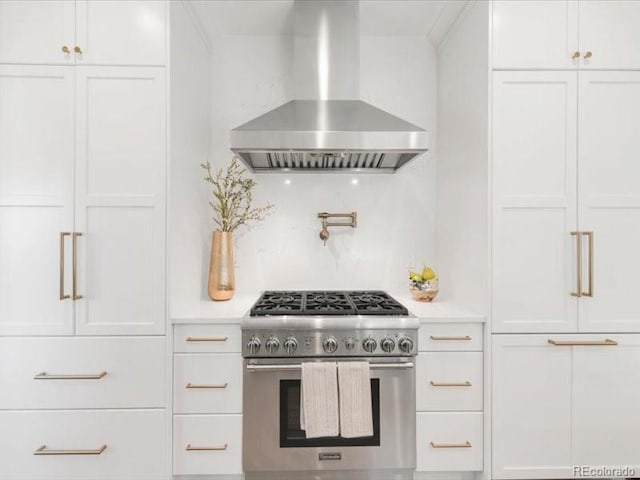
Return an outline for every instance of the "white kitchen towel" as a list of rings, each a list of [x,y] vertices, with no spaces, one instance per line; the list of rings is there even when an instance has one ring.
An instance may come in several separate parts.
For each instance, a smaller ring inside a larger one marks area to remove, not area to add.
[[[373,436],[373,428],[370,373],[370,367],[368,362],[338,362],[339,407],[340,411],[340,433],[342,437],[350,438]]]
[[[338,381],[337,380],[336,362],[303,362],[301,374],[301,390],[300,417],[301,429],[305,431],[307,438],[334,437],[339,435]]]

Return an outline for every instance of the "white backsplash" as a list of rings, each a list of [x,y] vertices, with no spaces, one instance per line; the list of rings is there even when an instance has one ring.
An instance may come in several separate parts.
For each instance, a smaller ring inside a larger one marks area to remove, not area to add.
[[[238,292],[255,292],[265,289],[344,289],[361,288],[403,291],[407,288],[407,268],[413,265],[420,268],[423,262],[435,263],[435,225],[436,53],[428,39],[421,37],[363,37],[361,41],[361,99],[428,129],[431,137],[431,151],[415,159],[395,174],[266,174],[253,176],[258,184],[255,194],[256,205],[269,201],[276,204],[276,211],[262,223],[249,229],[240,228],[235,235],[236,286]],[[291,99],[293,90],[293,40],[289,37],[228,36],[215,39],[212,58],[212,128],[210,162],[216,166],[226,166],[230,159],[229,130]],[[172,165],[172,171],[181,170],[171,184],[172,229],[178,228],[180,233],[170,236],[171,316],[185,316],[207,297],[206,289],[211,231],[209,195],[199,164],[205,159],[194,158]],[[320,211],[358,213],[358,228],[330,228],[331,236],[325,247],[319,237],[321,223],[317,216]]]

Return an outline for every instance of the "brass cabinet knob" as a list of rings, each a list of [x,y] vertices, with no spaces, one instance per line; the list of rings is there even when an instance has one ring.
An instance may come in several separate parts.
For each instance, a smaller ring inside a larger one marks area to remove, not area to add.
[[[575,51],[573,55],[572,54],[572,59],[575,60],[579,59],[580,57],[580,53],[579,51]]]
[[[83,53],[80,47],[79,46],[75,46],[74,51],[77,54],[81,54]]]
[[[69,54],[70,52],[69,48],[67,47],[69,46],[63,45],[61,49],[62,52],[66,54]]]
[[[583,58],[586,60],[592,57],[592,55],[593,55],[591,51],[587,51],[584,56]]]

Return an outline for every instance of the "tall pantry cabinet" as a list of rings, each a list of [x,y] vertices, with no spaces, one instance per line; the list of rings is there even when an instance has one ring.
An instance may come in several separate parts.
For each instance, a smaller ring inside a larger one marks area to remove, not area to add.
[[[439,129],[440,162],[447,162],[447,151],[463,152],[451,159],[464,167],[456,172],[471,193],[471,186],[488,185],[488,226],[491,293],[490,385],[491,449],[486,458],[491,464],[490,478],[574,478],[574,466],[589,465],[640,471],[640,451],[637,440],[640,422],[640,295],[635,294],[640,287],[640,163],[640,1],[559,0],[551,2],[498,0],[470,3],[440,49],[442,73],[439,84],[459,86],[442,88],[448,99],[476,94],[473,99],[450,108],[441,100],[440,117],[455,119]],[[465,73],[471,77],[464,84],[457,78]],[[610,476],[634,476],[612,470]],[[455,131],[457,125],[465,125],[466,131]],[[486,170],[477,168],[475,162],[487,165]],[[477,51],[486,42],[486,54]],[[450,208],[448,219],[457,213]],[[476,141],[485,134],[486,142]]]
[[[58,479],[163,478],[165,451],[165,284],[167,125],[167,53],[168,7],[164,1],[75,1],[0,1],[0,392],[0,479]]]
[[[640,163],[640,116],[640,2],[610,1],[509,2],[496,0],[492,6],[492,193],[493,451],[493,478],[573,478],[574,466],[589,465],[640,469],[640,453],[636,439],[640,426],[640,323],[640,275]],[[550,27],[550,35],[534,35],[534,30],[545,31]]]

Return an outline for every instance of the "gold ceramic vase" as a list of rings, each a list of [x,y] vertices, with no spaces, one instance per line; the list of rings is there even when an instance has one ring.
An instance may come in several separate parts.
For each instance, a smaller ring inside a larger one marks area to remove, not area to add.
[[[211,248],[208,288],[208,292],[211,299],[217,301],[225,301],[231,299],[235,292],[234,264],[233,255],[233,241],[232,232],[224,232],[217,230],[213,232]]]

